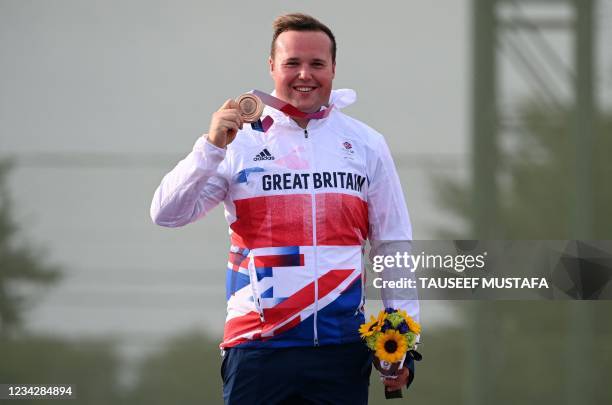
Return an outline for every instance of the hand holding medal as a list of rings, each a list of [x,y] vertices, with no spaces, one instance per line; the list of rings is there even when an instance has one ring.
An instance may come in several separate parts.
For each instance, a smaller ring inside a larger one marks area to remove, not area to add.
[[[256,90],[252,90],[251,92],[242,94],[234,100],[228,99],[218,111],[213,114],[210,127],[208,134],[208,138],[210,142],[219,147],[224,147],[232,142],[243,123],[250,123],[253,129],[258,131],[265,132],[270,128],[274,121],[269,115],[260,120],[265,104],[282,112],[291,117],[310,119],[321,119],[327,117],[333,108],[333,104],[326,108],[314,113],[306,113],[299,110],[294,106],[266,93]]]
[[[322,119],[327,117],[333,108],[333,104],[328,107],[313,113],[306,113],[297,109],[297,108],[290,104],[271,95],[258,90],[252,90],[251,92],[243,94],[236,99],[243,121],[251,123],[252,128],[258,131],[265,132],[270,128],[274,121],[270,115],[260,119],[265,104],[293,118],[310,119]]]

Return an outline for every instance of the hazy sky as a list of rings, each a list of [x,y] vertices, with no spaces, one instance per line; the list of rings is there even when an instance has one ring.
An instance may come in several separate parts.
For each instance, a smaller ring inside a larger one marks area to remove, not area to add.
[[[301,2],[115,1],[60,0],[56,1],[0,0],[0,156],[17,155],[19,164],[10,176],[17,217],[28,239],[45,248],[45,257],[65,268],[64,282],[46,293],[30,316],[29,328],[66,335],[120,334],[135,342],[192,326],[220,331],[224,314],[224,281],[228,233],[219,208],[202,222],[175,231],[152,226],[148,213],[152,194],[163,174],[191,149],[194,140],[208,128],[210,114],[225,100],[252,89],[271,90],[272,83],[267,70],[271,22],[280,13],[299,10],[313,14],[332,27],[338,42],[336,86],[356,89],[359,101],[346,112],[384,133],[396,160],[418,239],[434,238],[433,225],[452,221],[436,205],[429,175],[438,169],[463,178],[468,176],[469,129],[470,13],[467,0],[385,2],[313,1],[306,6]],[[599,89],[609,100],[611,56],[602,43],[612,38],[609,24],[600,29]],[[510,73],[500,82],[505,94],[515,97],[525,92],[518,75]],[[567,37],[550,38],[560,54],[568,57]],[[599,22],[610,21],[610,0],[598,15]]]

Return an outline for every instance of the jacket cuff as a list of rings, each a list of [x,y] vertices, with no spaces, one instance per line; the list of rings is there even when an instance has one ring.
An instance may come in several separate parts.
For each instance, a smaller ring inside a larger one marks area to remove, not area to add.
[[[214,172],[226,156],[226,149],[217,147],[208,141],[209,140],[202,135],[196,142],[193,148],[193,157],[198,168],[206,172]]]
[[[409,370],[410,372],[408,378],[407,385],[406,383],[406,388],[409,388],[413,381],[415,376],[415,360],[419,362],[422,358],[422,355],[418,352],[415,350],[410,350],[406,356],[405,365]]]
[[[415,376],[415,371],[414,360],[410,354],[408,354],[406,358],[406,360],[404,366],[408,367],[409,371],[408,382],[407,380],[406,388],[409,388],[413,381]]]

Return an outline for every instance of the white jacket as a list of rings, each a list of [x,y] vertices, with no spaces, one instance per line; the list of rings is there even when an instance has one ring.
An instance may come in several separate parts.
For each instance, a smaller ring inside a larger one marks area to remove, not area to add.
[[[354,102],[356,97],[352,90],[335,90],[330,99],[335,108],[325,119],[311,120],[303,130],[291,118],[267,106],[263,112],[275,120],[266,134],[244,127],[226,150],[214,146],[202,137],[196,142],[192,152],[164,177],[154,196],[150,212],[154,223],[169,227],[182,226],[201,218],[223,200],[232,238],[227,270],[227,316],[222,347],[277,347],[334,344],[359,340],[358,327],[364,320],[363,310],[365,278],[363,248],[365,240],[369,238],[374,255],[385,251],[385,241],[412,241],[412,230],[401,187],[390,153],[382,135],[362,123],[343,114],[339,109]],[[402,307],[418,321],[419,304],[416,299],[395,301],[383,295],[385,307]]]

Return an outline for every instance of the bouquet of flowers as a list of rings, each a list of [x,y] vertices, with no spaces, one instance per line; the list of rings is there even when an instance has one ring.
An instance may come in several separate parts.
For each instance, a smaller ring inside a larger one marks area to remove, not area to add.
[[[416,340],[421,331],[420,325],[415,321],[404,311],[391,308],[387,308],[379,313],[376,319],[371,315],[371,320],[365,323],[360,326],[359,332],[366,345],[374,352],[374,366],[381,374],[384,378],[397,378],[397,374],[403,367],[408,352],[416,349]],[[392,392],[385,391],[386,398],[394,398],[401,397],[401,390]]]

